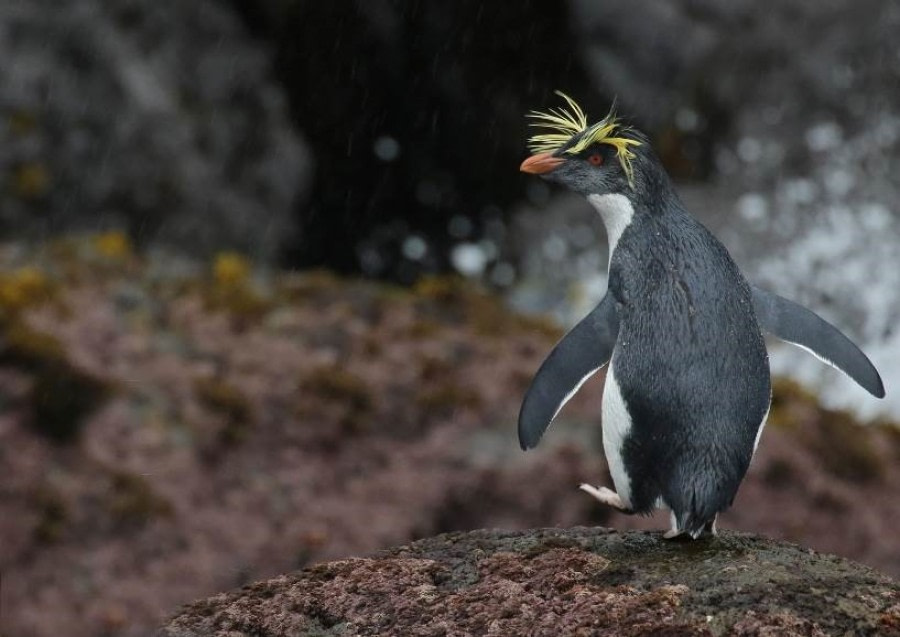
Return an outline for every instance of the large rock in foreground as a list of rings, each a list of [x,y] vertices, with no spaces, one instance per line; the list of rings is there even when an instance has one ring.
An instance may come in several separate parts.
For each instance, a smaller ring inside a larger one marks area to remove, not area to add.
[[[661,540],[661,533],[639,532],[618,533],[609,529],[580,527],[512,532],[486,530],[442,535],[383,552],[370,559],[348,559],[319,565],[189,605],[158,634],[162,637],[265,635],[272,637],[284,635],[668,635],[900,635],[900,589],[895,581],[864,566],[789,544],[726,531],[718,538],[685,543]]]

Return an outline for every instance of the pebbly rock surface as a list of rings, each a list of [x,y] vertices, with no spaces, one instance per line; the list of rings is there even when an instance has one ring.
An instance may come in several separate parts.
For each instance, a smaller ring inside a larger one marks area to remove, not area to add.
[[[159,631],[158,637],[330,635],[613,635],[620,637],[643,635],[710,635],[749,636],[900,635],[900,589],[897,582],[868,568],[834,556],[819,554],[795,545],[733,532],[694,542],[666,541],[657,533],[578,527],[511,532],[491,530],[446,534],[382,552],[371,558],[355,558],[326,563],[188,605]]]

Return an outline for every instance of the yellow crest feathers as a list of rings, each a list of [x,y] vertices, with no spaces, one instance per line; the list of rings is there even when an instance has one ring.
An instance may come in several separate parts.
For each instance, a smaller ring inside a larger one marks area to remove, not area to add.
[[[527,116],[533,120],[531,126],[548,129],[552,132],[533,135],[528,141],[529,150],[534,153],[556,152],[576,136],[580,136],[575,143],[564,151],[565,154],[576,155],[595,143],[609,144],[616,148],[617,156],[630,185],[633,187],[634,173],[631,161],[637,156],[629,147],[642,145],[639,140],[621,136],[630,130],[621,124],[615,114],[614,107],[601,121],[589,126],[583,110],[572,98],[560,91],[554,92],[566,101],[568,108],[551,108],[547,112],[531,111]]]

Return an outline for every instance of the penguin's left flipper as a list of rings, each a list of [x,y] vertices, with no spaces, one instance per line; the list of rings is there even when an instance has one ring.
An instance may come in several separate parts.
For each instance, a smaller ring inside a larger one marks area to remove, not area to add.
[[[535,447],[552,420],[563,406],[575,393],[587,379],[610,361],[618,333],[619,321],[614,299],[608,292],[599,305],[565,335],[542,364],[526,394],[519,414],[518,427],[519,442],[523,450]]]
[[[835,327],[807,308],[760,288],[752,286],[754,310],[760,326],[780,339],[807,350],[828,364],[843,372],[874,396],[882,399],[885,394],[883,383],[875,367],[860,349]]]

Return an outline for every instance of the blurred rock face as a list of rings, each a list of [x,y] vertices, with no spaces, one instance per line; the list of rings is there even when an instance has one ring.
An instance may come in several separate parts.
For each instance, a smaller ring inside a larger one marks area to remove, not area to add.
[[[572,0],[572,27],[580,54],[597,92],[618,94],[619,110],[649,131],[672,176],[683,179],[679,189],[687,207],[725,242],[750,279],[812,307],[838,325],[862,345],[884,375],[889,397],[877,402],[840,375],[795,349],[773,357],[773,368],[818,386],[829,406],[851,407],[868,416],[880,413],[900,414],[900,371],[900,335],[894,325],[900,312],[900,181],[900,63],[895,37],[900,27],[900,5],[885,0],[836,0],[813,4],[795,0],[761,10],[755,2],[720,3],[702,0],[622,3]],[[548,291],[560,290],[580,280],[589,283],[574,300],[606,291],[593,264],[606,262],[605,237],[601,230],[593,243],[568,241],[573,203],[560,196],[543,209],[531,206],[517,216],[512,233],[519,243],[510,259],[525,266],[519,271],[536,280],[549,273]],[[585,206],[577,211],[586,217],[594,214]],[[590,303],[583,302],[574,315],[582,314]]]
[[[318,168],[311,206],[300,213],[301,237],[288,256],[291,264],[320,265],[408,282],[419,273],[448,269],[454,245],[494,235],[506,207],[521,196],[523,181],[516,170],[525,154],[525,112],[555,88],[583,82],[583,75],[573,60],[579,55],[570,38],[565,7],[542,2],[494,3],[471,0],[449,3],[398,1],[355,2],[349,1],[235,1],[259,35],[275,43],[281,78],[289,95],[294,118],[314,148]]]
[[[0,9],[0,170],[5,185],[0,196],[0,234],[42,237],[69,230],[110,226],[126,227],[137,240],[155,240],[202,252],[231,246],[263,257],[273,254],[289,235],[293,206],[304,192],[310,173],[308,154],[289,124],[281,93],[271,81],[266,51],[246,35],[237,17],[213,0],[167,3],[138,0],[110,3],[99,0],[4,1]]]

